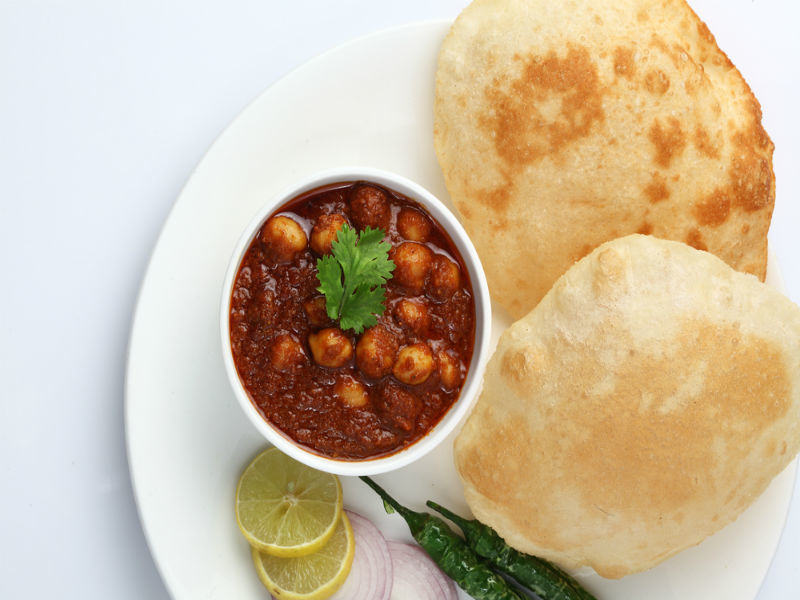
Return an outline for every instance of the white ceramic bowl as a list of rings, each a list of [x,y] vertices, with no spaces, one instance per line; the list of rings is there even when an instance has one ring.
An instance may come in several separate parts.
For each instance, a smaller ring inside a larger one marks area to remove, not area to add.
[[[345,475],[365,475],[387,472],[410,464],[428,453],[444,440],[467,414],[478,394],[488,353],[491,330],[491,304],[484,272],[477,254],[465,231],[450,210],[432,194],[419,185],[399,175],[369,168],[354,167],[324,171],[308,176],[269,200],[246,227],[236,245],[224,280],[220,316],[220,331],[224,364],[230,382],[241,408],[259,432],[271,443],[290,456],[307,465],[324,471]],[[230,340],[229,319],[232,287],[242,258],[261,225],[286,202],[307,191],[335,182],[352,182],[361,180],[372,182],[393,190],[421,204],[446,231],[462,256],[472,283],[476,313],[475,336],[472,359],[458,399],[434,428],[426,435],[409,446],[390,455],[358,460],[339,460],[321,456],[296,443],[266,420],[255,406],[239,377],[234,363]]]

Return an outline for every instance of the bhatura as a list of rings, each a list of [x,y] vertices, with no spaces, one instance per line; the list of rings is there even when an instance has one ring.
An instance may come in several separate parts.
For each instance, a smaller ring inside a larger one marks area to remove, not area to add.
[[[718,46],[708,29],[683,0],[556,1],[534,0],[476,0],[459,15],[441,47],[436,75],[434,142],[447,188],[484,265],[492,297],[518,319],[536,305],[560,275],[600,243],[635,232],[676,240],[714,253],[735,269],[766,277],[767,235],[774,202],[773,145],[762,126],[760,106],[740,74]]]
[[[736,518],[795,457],[800,447],[800,309],[780,293],[750,275],[739,273],[712,255],[681,243],[635,234],[601,245],[562,276],[535,309],[504,332],[486,370],[483,393],[455,443],[455,461],[471,511],[518,549],[570,567],[588,565],[605,577],[615,578],[647,568],[700,541]]]

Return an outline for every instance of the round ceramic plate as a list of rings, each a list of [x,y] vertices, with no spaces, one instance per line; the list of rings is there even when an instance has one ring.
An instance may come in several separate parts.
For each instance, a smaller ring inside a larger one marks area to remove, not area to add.
[[[436,55],[449,23],[435,22],[408,26],[371,35],[328,52],[296,70],[266,91],[227,128],[193,173],[170,214],[151,259],[140,294],[131,335],[126,382],[126,429],[130,468],[140,516],[151,550],[170,593],[178,600],[220,599],[263,600],[265,592],[254,573],[247,544],[238,532],[233,513],[234,488],[241,470],[265,444],[242,413],[226,380],[218,338],[218,306],[224,273],[235,242],[262,202],[300,176],[337,166],[362,165],[396,172],[423,185],[446,202],[448,198],[432,147],[432,104]],[[600,599],[697,600],[712,597],[733,600],[753,600],[767,570],[786,517],[796,466],[794,462],[735,523],[701,544],[646,572],[611,582],[586,572],[577,575]],[[402,502],[417,509],[430,498],[465,514],[467,510],[452,463],[451,438],[418,463],[376,479]],[[357,479],[343,478],[346,506],[372,519],[390,539],[411,540],[398,515],[386,515],[378,498]],[[493,323],[495,339],[510,320],[497,309]],[[778,283],[774,260],[769,280]]]

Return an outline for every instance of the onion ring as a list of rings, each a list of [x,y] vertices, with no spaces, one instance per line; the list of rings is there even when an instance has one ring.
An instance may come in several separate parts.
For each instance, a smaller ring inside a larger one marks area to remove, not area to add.
[[[387,542],[394,570],[391,600],[458,600],[457,591],[454,582],[439,568],[422,548],[416,545],[392,541]]]
[[[354,533],[356,549],[350,573],[341,588],[332,595],[329,600],[389,600],[392,592],[393,570],[393,565],[387,542],[382,534],[372,522],[357,513],[346,511]]]

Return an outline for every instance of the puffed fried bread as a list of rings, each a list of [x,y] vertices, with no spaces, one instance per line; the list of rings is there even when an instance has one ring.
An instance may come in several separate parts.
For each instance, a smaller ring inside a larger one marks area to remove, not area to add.
[[[774,204],[773,144],[761,124],[761,108],[746,83],[707,28],[683,0],[563,0],[475,0],[457,17],[441,47],[436,74],[434,117],[434,145],[447,190],[484,264],[492,297],[517,318],[527,313],[574,262],[604,242],[633,232],[682,241],[715,254],[734,268],[765,279],[767,255],[767,234]]]
[[[455,461],[469,507],[477,518],[494,528],[513,547],[569,567],[589,566],[604,577],[617,578],[646,569],[699,542],[731,522],[764,491],[770,481],[790,463],[800,448],[800,309],[779,292],[748,274],[739,273],[714,256],[681,243],[635,234],[603,244],[568,270],[531,312],[503,333],[487,368],[483,392],[455,442]]]

